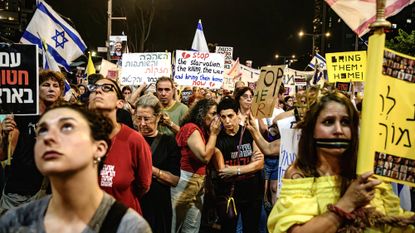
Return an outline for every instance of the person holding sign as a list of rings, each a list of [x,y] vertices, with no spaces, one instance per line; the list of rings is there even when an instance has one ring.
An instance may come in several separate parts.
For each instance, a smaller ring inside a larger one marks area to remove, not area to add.
[[[109,119],[100,114],[88,110],[83,106],[65,104],[48,110],[42,115],[36,128],[35,161],[39,171],[50,179],[52,188],[52,195],[8,211],[0,220],[0,232],[124,232],[152,232],[146,221],[134,211],[117,202],[114,198],[104,192],[98,185],[98,171],[102,167],[105,156],[110,147],[111,141],[109,137],[113,127]]]
[[[338,92],[331,92],[321,96],[316,102],[311,105],[303,120],[297,124],[302,131],[298,149],[298,156],[294,163],[286,172],[279,198],[268,219],[268,228],[270,233],[289,232],[390,232],[392,228],[388,224],[402,224],[401,226],[414,223],[413,213],[404,213],[399,204],[399,198],[394,194],[390,185],[373,178],[373,172],[367,172],[356,177],[356,164],[357,156],[359,116],[350,99]],[[411,220],[391,215],[412,216]],[[397,232],[404,232],[405,228],[400,228]]]
[[[40,115],[17,116],[13,117],[9,114],[2,123],[2,134],[0,146],[0,159],[3,160],[7,159],[9,152],[12,157],[11,163],[7,175],[7,179],[0,202],[0,213],[4,211],[39,198],[45,194],[48,182],[38,170],[35,165],[33,148],[35,143],[35,127],[39,119]],[[39,73],[39,105],[40,113],[44,112],[54,104],[61,100],[64,89],[64,82],[65,76],[61,73],[48,70],[44,70]],[[9,134],[13,134],[10,139],[12,142],[9,146]]]

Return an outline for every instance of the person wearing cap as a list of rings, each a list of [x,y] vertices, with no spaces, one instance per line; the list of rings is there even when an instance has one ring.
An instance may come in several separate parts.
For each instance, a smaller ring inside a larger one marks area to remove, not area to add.
[[[127,206],[142,214],[141,208],[139,200],[150,188],[152,176],[152,157],[150,148],[141,134],[121,123],[117,122],[116,116],[117,108],[121,107],[123,103],[123,95],[117,83],[113,80],[104,78],[101,76],[95,80],[90,89],[89,104],[89,109],[98,111],[102,113],[112,121],[114,128],[110,135],[112,143],[102,169],[99,175],[99,184],[102,189]]]

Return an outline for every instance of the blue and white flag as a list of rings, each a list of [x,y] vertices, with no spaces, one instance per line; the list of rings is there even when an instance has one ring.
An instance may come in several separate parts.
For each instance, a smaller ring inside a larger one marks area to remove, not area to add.
[[[412,204],[411,197],[411,193],[409,187],[410,186],[394,183],[393,182],[391,183],[394,193],[399,197],[400,201],[400,206],[404,209],[410,211],[411,211]]]
[[[313,68],[311,69],[316,69],[316,65],[319,69],[325,70],[327,69],[326,66],[326,61],[324,57],[317,53],[316,53],[308,65],[308,67]]]
[[[42,38],[47,45],[47,49],[55,61],[66,69],[69,70],[70,63],[77,58],[82,55],[86,48],[86,46],[79,34],[67,23],[44,1],[40,1],[35,12],[20,41],[22,44],[36,44],[42,51]]]
[[[191,50],[194,51],[205,52],[209,52],[208,46],[204,35],[201,20],[199,20],[197,25],[197,29],[192,43]]]

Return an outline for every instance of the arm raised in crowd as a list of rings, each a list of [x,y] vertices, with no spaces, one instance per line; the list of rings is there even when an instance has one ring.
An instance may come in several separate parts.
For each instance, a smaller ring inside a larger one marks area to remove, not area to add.
[[[141,94],[144,90],[147,85],[148,84],[144,83],[142,84],[133,92],[128,100],[125,101],[128,101],[132,106],[133,104],[134,108],[135,108],[136,103]]]
[[[198,130],[196,130],[192,133],[188,139],[187,144],[196,157],[202,162],[206,164],[210,161],[211,158],[214,153],[217,136],[218,135],[220,131],[220,127],[221,123],[218,117],[215,117],[210,126],[210,131],[209,138],[206,145],[204,143],[202,139],[202,136]]]
[[[8,158],[8,153],[13,154],[16,146],[17,144],[19,132],[17,128],[16,127],[16,123],[11,115],[8,115],[3,121],[1,125],[0,152],[0,160],[2,161]]]
[[[268,156],[277,156],[279,155],[280,145],[280,139],[270,142],[266,141],[255,125],[254,117],[250,114],[246,123],[246,127],[250,132],[255,142],[258,146],[262,153]]]

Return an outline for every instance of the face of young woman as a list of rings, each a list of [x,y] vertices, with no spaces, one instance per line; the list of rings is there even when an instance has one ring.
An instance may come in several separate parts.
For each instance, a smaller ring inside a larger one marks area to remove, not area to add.
[[[136,123],[138,127],[138,131],[144,136],[153,136],[156,132],[160,116],[156,117],[154,114],[154,110],[150,107],[138,107],[136,110]]]
[[[104,141],[94,141],[91,135],[90,127],[85,119],[82,115],[74,110],[67,108],[57,108],[48,112],[42,116],[38,124],[37,131],[37,138],[35,146],[35,162],[40,172],[45,175],[59,175],[70,174],[85,169],[97,169],[93,162],[95,157],[102,157],[104,154],[100,145]]]
[[[340,103],[333,101],[329,101],[326,105],[322,110],[319,115],[317,119],[314,131],[314,138],[319,139],[351,139],[351,124],[349,115],[347,112],[346,106]],[[340,155],[344,153],[346,149],[342,148],[318,148],[317,151],[319,151],[335,155]]]
[[[119,99],[118,98],[116,88],[112,82],[106,79],[102,79],[97,81],[94,85],[96,87],[93,91],[92,89],[89,98],[89,108],[92,109],[102,110],[107,111],[111,111],[116,110],[118,106],[122,107],[123,101]]]

